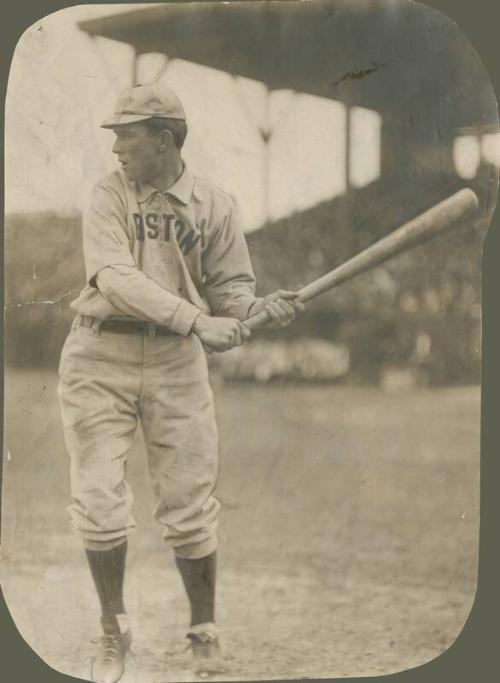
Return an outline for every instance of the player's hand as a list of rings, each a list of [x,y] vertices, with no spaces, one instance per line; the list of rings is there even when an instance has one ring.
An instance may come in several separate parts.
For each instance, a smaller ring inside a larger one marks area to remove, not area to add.
[[[298,293],[287,290],[278,290],[265,297],[254,305],[251,310],[252,315],[265,310],[274,324],[279,327],[285,327],[295,319],[297,311],[304,311],[305,307],[303,303],[297,299]]]
[[[200,314],[196,319],[193,327],[193,331],[210,350],[220,351],[224,351],[240,345],[251,336],[251,331],[241,322],[235,318],[215,317]]]

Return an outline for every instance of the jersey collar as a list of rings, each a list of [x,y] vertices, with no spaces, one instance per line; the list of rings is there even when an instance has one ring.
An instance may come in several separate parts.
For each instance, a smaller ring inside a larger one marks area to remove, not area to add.
[[[194,189],[194,175],[184,161],[184,169],[181,175],[171,187],[162,194],[173,196],[186,206],[189,203]],[[160,191],[148,183],[137,182],[137,199],[139,203],[147,202],[151,195]]]

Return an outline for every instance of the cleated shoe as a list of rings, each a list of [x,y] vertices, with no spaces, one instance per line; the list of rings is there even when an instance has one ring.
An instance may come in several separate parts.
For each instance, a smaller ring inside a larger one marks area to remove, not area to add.
[[[131,646],[132,638],[130,629],[121,621],[114,619],[115,624],[110,624],[104,617],[102,620],[104,635],[98,639],[100,646],[97,654],[92,664],[91,680],[96,683],[115,683],[120,679],[124,672],[126,655]]]
[[[227,672],[227,667],[224,662],[222,654],[215,624],[209,623],[196,625],[189,630],[187,636],[191,642],[191,648],[193,656],[194,673],[201,678],[206,678],[210,675]]]

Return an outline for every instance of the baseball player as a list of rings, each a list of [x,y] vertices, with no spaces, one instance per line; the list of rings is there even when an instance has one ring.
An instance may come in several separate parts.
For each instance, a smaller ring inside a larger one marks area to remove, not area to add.
[[[59,394],[66,443],[71,463],[70,526],[82,539],[100,603],[103,636],[90,673],[94,682],[113,683],[121,677],[132,638],[122,597],[128,533],[134,526],[131,490],[125,476],[127,458],[139,419],[142,425],[156,504],[155,518],[164,528],[164,540],[172,547],[191,607],[190,639],[196,674],[212,673],[220,667],[219,646],[214,613],[218,503],[213,495],[217,471],[217,435],[212,392],[209,384],[205,350],[225,351],[247,340],[251,331],[240,321],[265,309],[276,325],[288,325],[303,306],[293,292],[281,290],[263,298],[255,297],[255,280],[234,200],[214,184],[193,174],[180,154],[187,130],[184,108],[174,91],[155,83],[128,88],[118,99],[115,114],[101,125],[115,132],[114,151],[121,166],[94,187],[82,221],[87,284],[72,305],[77,314],[61,354]]]

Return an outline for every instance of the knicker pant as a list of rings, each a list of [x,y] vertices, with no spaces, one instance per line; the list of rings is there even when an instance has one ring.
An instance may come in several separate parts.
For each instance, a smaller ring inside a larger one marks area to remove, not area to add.
[[[146,444],[150,475],[157,502],[155,519],[165,527],[164,538],[180,557],[195,559],[211,554],[217,546],[216,529],[219,504],[212,494],[216,483],[218,447],[213,398],[204,351],[197,336],[182,337],[178,335],[149,337],[142,334],[119,334],[80,326],[77,318],[63,348],[59,369],[59,395],[65,438],[71,464],[71,486],[70,525],[90,547],[119,542],[135,525],[132,513],[133,495],[126,478],[126,463],[137,424],[141,420]]]

